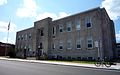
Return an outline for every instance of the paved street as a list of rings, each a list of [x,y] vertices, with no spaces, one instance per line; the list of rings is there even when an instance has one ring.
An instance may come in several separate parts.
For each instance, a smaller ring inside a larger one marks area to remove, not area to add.
[[[36,63],[24,62],[16,61],[0,60],[0,75],[120,75],[120,71],[114,70],[101,69],[89,68],[80,67],[66,66],[48,64]]]

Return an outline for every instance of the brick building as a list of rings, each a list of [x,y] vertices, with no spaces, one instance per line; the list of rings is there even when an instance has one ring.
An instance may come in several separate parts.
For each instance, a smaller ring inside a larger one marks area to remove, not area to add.
[[[117,43],[116,46],[116,58],[120,59],[120,43]]]
[[[15,49],[15,45],[11,44],[8,44],[0,42],[0,56],[5,56],[5,52],[6,50],[6,55],[9,55],[7,54],[11,51],[9,50],[14,50]],[[7,46],[7,51],[6,49]]]
[[[24,57],[36,56],[37,58],[41,58],[68,59],[90,59],[97,59],[97,57],[105,58],[104,57],[110,58],[114,58],[115,43],[116,43],[115,35],[114,24],[112,20],[109,17],[105,9],[103,8],[98,8],[100,7],[89,10],[76,14],[53,21],[50,17],[34,22],[34,27],[20,31],[17,32],[16,39],[16,46],[17,56]]]

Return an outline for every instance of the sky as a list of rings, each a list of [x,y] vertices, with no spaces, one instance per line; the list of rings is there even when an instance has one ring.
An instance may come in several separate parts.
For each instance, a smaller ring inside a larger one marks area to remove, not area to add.
[[[34,22],[45,18],[47,17],[51,17],[54,20],[64,17],[74,14],[78,13],[94,8],[99,7],[103,8],[103,6],[106,10],[111,19],[114,21],[115,27],[116,39],[120,44],[120,0],[0,0],[0,42],[2,42],[7,43],[8,25],[10,21],[10,26],[8,39],[8,43],[15,44],[16,36],[16,32],[21,30],[29,28],[34,26]]]

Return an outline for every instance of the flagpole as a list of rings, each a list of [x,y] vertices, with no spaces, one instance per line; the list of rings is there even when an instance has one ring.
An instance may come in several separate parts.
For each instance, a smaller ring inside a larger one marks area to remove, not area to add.
[[[7,38],[6,45],[5,54],[5,58],[7,54],[7,47],[9,34],[10,24],[10,23],[9,21],[7,32]]]

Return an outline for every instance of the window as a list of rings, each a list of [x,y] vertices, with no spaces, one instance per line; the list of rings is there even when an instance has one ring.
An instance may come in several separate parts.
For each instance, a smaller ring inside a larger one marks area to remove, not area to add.
[[[52,49],[55,49],[55,43],[52,44]]]
[[[31,38],[31,34],[29,34],[29,40]]]
[[[72,48],[72,44],[71,40],[68,40],[67,43],[67,49],[71,49]]]
[[[31,51],[32,51],[31,45],[29,45],[28,50]]]
[[[59,49],[62,50],[63,48],[63,42],[59,42]]]
[[[78,18],[75,22],[76,28],[76,30],[80,30],[80,20]]]
[[[70,32],[72,31],[72,27],[71,22],[68,22],[67,25],[67,31]]]
[[[91,37],[87,39],[87,47],[89,48],[93,48],[93,41]]]
[[[40,31],[41,36],[44,36],[43,30]]]
[[[21,38],[23,41],[23,34]]]
[[[63,26],[59,26],[59,31],[62,32],[63,32]]]
[[[40,49],[42,49],[42,43],[40,43]]]
[[[25,36],[25,40],[27,40],[27,33]]]
[[[54,26],[52,30],[53,35],[57,34],[56,33],[56,27]]]
[[[77,49],[81,49],[81,40],[77,40],[76,44],[77,48]]]
[[[20,40],[20,36],[18,36],[18,40]]]
[[[91,19],[92,18],[88,17],[85,19],[86,25],[87,28],[91,28],[92,26]]]

